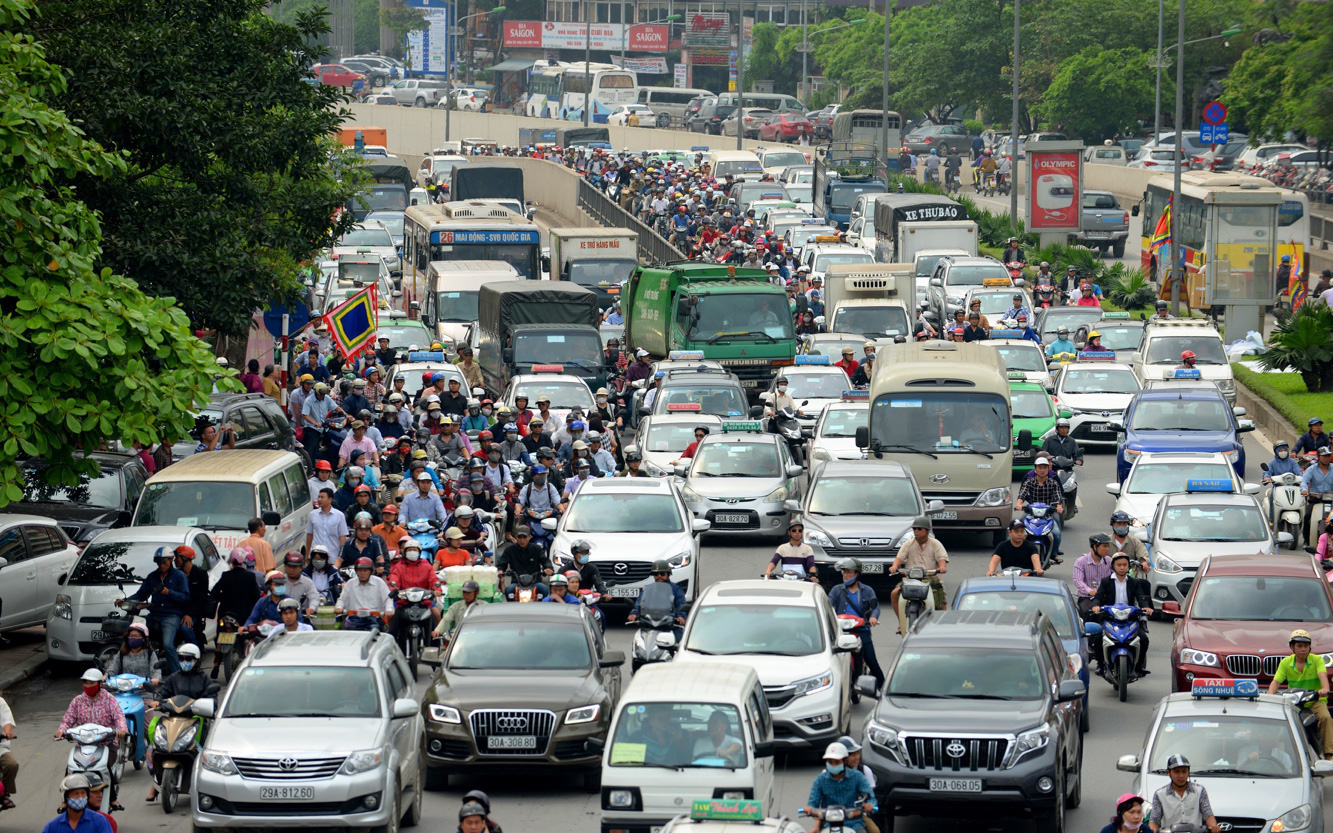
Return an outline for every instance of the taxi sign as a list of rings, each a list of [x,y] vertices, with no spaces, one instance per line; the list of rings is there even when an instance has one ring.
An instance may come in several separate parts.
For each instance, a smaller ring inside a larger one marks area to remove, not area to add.
[[[869,389],[854,389],[852,390],[842,390],[840,397],[842,401],[853,402],[868,402],[869,398]]]
[[[1234,491],[1234,485],[1230,479],[1214,478],[1200,478],[1196,479],[1188,479],[1186,485],[1186,492],[1224,492],[1229,493]]]
[[[1077,359],[1083,361],[1114,361],[1117,357],[1115,351],[1094,351],[1084,350],[1077,353]]]
[[[536,364],[531,367],[533,373],[562,373],[565,367],[561,364]]]
[[[697,412],[702,410],[701,403],[669,403],[667,406],[667,412]]]
[[[1202,376],[1201,371],[1196,368],[1178,368],[1173,370],[1169,370],[1164,373],[1164,379],[1171,380],[1171,379],[1182,380],[1201,380]]]
[[[831,364],[831,356],[820,354],[802,354],[794,357],[794,364],[797,366],[826,366]]]
[[[1102,315],[1103,320],[1128,320],[1130,317],[1130,313],[1121,311],[1122,312],[1106,312]]]
[[[714,821],[763,821],[762,802],[753,799],[731,800],[709,799],[695,799],[692,801],[690,819],[697,821],[709,820]]]
[[[413,351],[408,353],[407,362],[442,362],[446,361],[444,351]]]
[[[703,350],[673,350],[668,353],[668,359],[674,361],[699,360],[705,360],[705,355]]]
[[[1022,338],[1023,334],[1022,331],[1015,329],[993,329],[989,337],[993,339],[1014,338]]]
[[[840,238],[836,235],[814,235],[811,242],[816,243],[835,243],[840,242]]]
[[[690,150],[696,152],[706,152],[711,150],[710,146],[691,146]]]
[[[1191,685],[1191,695],[1196,698],[1256,697],[1260,693],[1258,681],[1253,679],[1194,679]]]
[[[752,432],[758,432],[762,431],[762,422],[755,420],[751,421],[738,421],[722,422],[721,429],[723,433]]]
[[[1022,381],[1026,379],[1026,375],[1024,371],[1018,370],[1011,370],[1007,372],[1007,378],[1012,381]]]
[[[1008,286],[1012,286],[1012,279],[1008,278],[1000,278],[987,278],[983,280],[983,287]]]

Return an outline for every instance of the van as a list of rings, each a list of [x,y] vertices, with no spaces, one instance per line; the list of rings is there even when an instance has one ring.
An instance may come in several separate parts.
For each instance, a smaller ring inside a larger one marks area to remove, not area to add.
[[[776,113],[805,113],[805,109],[797,99],[790,95],[757,93],[750,92],[744,95],[744,107],[749,108],[760,108],[770,110]],[[739,106],[739,94],[735,92],[730,92],[718,95],[718,104],[728,106],[732,108]]]
[[[691,663],[650,664],[639,669],[623,693],[603,751],[600,832],[659,830],[696,798],[760,801],[764,807],[774,806],[774,748],[772,718],[756,672],[749,666],[702,661]],[[726,721],[724,736],[739,741],[739,749],[718,755],[709,737],[709,721]],[[655,742],[661,735],[672,739],[667,743]]]
[[[420,321],[443,343],[450,342],[456,345],[464,343],[468,330],[478,319],[478,299],[480,287],[490,282],[519,280],[523,278],[512,265],[503,261],[431,261],[428,268],[426,289],[420,299]]]
[[[153,475],[147,482],[130,526],[169,526],[205,528],[219,552],[227,553],[249,535],[248,522],[261,517],[267,528],[265,537],[277,557],[291,550],[301,551],[312,500],[302,458],[293,452],[272,450],[224,450],[195,454]]]
[[[763,175],[762,165],[757,155],[750,151],[726,150],[714,150],[709,153],[708,163],[711,167],[713,175],[718,181],[729,175],[739,180],[750,180],[757,181],[761,179]]]
[[[660,128],[678,128],[684,125],[687,106],[694,98],[712,96],[708,90],[660,87],[640,87],[635,90],[637,103],[647,106],[657,117],[656,126]]]

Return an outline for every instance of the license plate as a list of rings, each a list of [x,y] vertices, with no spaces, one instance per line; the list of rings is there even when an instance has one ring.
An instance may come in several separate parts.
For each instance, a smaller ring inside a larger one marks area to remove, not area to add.
[[[236,635],[234,632],[218,633],[217,640],[217,644],[222,645],[235,643]]]
[[[957,520],[958,515],[956,511],[938,511],[930,514],[932,518],[938,520]]]
[[[489,750],[535,750],[537,746],[537,740],[535,736],[492,736],[487,738],[487,746]]]
[[[1113,430],[1110,424],[1104,424],[1089,424],[1089,430],[1098,433],[1113,433]]]
[[[982,779],[960,778],[930,778],[929,787],[932,792],[957,792],[978,793],[982,792]]]
[[[1085,235],[1089,238],[1099,238],[1106,237],[1108,233],[1106,232],[1092,231],[1088,231]]]
[[[108,635],[105,631],[97,630],[93,630],[91,636],[92,641],[97,642],[108,640]]]
[[[612,586],[608,588],[612,597],[637,599],[640,591],[637,587],[617,586]]]
[[[260,800],[313,800],[315,796],[315,791],[313,787],[279,786],[275,787],[260,787]]]
[[[881,574],[884,572],[885,566],[882,562],[863,562],[861,564],[861,571],[865,574]]]
[[[748,516],[741,514],[715,514],[715,522],[725,524],[745,524],[749,521]]]

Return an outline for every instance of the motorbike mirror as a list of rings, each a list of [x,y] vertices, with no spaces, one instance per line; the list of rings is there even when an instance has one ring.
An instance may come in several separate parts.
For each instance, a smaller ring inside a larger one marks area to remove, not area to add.
[[[799,477],[804,471],[803,467],[798,465],[794,465],[786,467],[786,475],[791,478]]]
[[[1162,614],[1170,616],[1180,616],[1183,614],[1179,603],[1175,601],[1165,601],[1162,605]]]
[[[855,634],[844,633],[837,636],[835,653],[849,653],[859,651],[861,647],[860,640]]]
[[[692,520],[691,527],[692,533],[701,534],[710,530],[711,528],[711,521],[696,518]]]
[[[1084,634],[1090,637],[1098,635],[1098,634],[1102,633],[1102,628],[1100,624],[1095,622],[1084,622]]]
[[[869,446],[868,431],[868,426],[857,426],[855,433],[855,443],[857,448],[861,449],[865,449]]]
[[[558,519],[549,517],[542,520],[541,525],[543,530],[551,532],[557,531],[558,523]]]
[[[1071,702],[1082,698],[1086,690],[1084,683],[1080,680],[1066,680],[1060,683],[1058,691],[1058,700],[1061,702]]]
[[[1122,756],[1117,761],[1116,766],[1117,770],[1128,772],[1138,772],[1141,764],[1140,756],[1131,754]]]
[[[211,698],[202,698],[194,701],[191,706],[192,713],[196,716],[207,719],[214,717],[215,713],[215,700]]]
[[[637,389],[643,389],[645,386],[645,379],[639,379],[630,384],[631,386]]]
[[[624,664],[626,656],[623,651],[608,650],[603,655],[599,661],[599,667],[606,668],[617,668]]]
[[[265,525],[271,527],[276,527],[280,526],[282,519],[280,514],[274,511],[264,512],[261,518]]]
[[[392,291],[391,296],[393,298],[401,298],[403,294],[401,290],[396,289]]]
[[[419,301],[411,301],[409,304],[409,310],[414,311],[418,311],[421,309],[421,305]]]
[[[481,387],[474,387],[471,392],[474,396],[479,397],[485,397],[486,393],[485,389]]]
[[[761,417],[763,413],[763,409],[762,406],[755,405],[750,408],[749,414],[752,419],[757,419]]]
[[[1022,287],[1024,286],[1026,282],[1025,278],[1021,277],[1013,278],[1013,283],[1015,286]]]
[[[676,641],[674,633],[668,632],[663,632],[656,635],[656,647],[666,650],[674,651],[676,647]]]
[[[1107,493],[1114,496],[1118,496],[1121,491],[1121,484],[1117,483],[1109,483],[1105,485]]]
[[[863,675],[857,678],[856,685],[857,690],[865,697],[874,698],[876,689],[876,681],[874,677],[870,675]]]
[[[759,395],[759,399],[764,402],[771,403],[773,400],[773,393],[766,391]]]
[[[1263,462],[1260,467],[1262,472],[1269,472],[1269,467],[1267,462]]]
[[[1289,546],[1295,542],[1295,537],[1289,532],[1284,531],[1277,534],[1277,543],[1282,546]]]
[[[1260,484],[1250,483],[1245,483],[1242,490],[1244,494],[1252,495],[1257,494],[1262,490]]]

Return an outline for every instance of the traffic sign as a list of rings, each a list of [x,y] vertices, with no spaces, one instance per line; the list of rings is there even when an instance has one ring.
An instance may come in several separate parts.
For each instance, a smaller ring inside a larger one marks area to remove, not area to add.
[[[1200,128],[1200,144],[1223,144],[1227,143],[1229,136],[1229,125],[1225,122],[1218,124],[1201,123]]]
[[[284,314],[289,315],[287,334],[293,335],[306,326],[310,320],[310,314],[306,304],[300,304],[290,310],[281,305],[274,305],[263,314],[263,322],[266,328],[275,339],[283,337],[282,322]]]
[[[1228,112],[1226,106],[1219,102],[1213,101],[1204,106],[1201,116],[1201,120],[1206,124],[1215,125],[1224,124],[1227,120]]]

